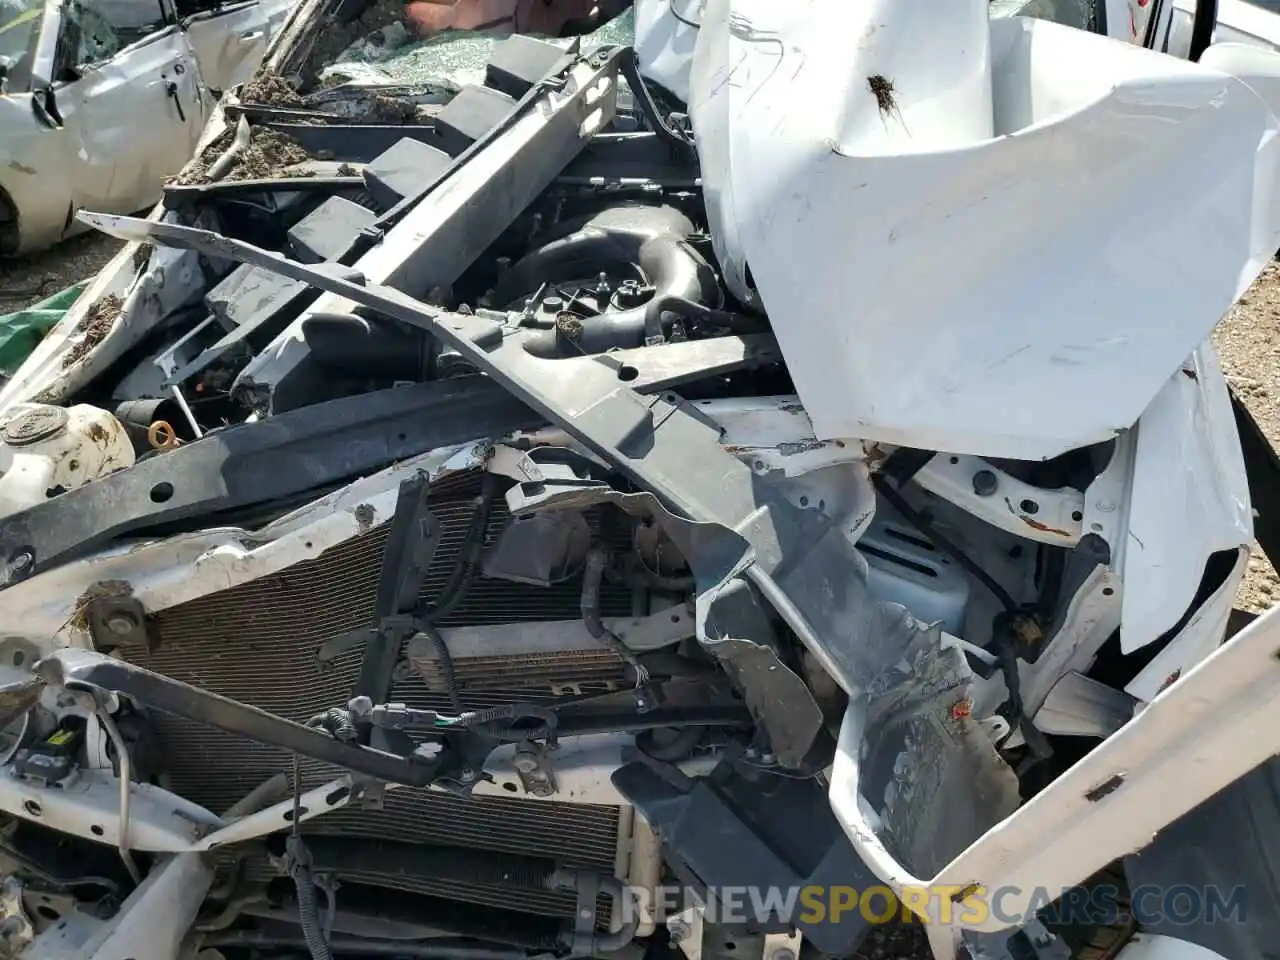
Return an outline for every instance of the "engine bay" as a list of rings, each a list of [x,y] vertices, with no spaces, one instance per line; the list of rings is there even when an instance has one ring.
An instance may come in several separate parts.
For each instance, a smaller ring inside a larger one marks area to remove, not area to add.
[[[1144,492],[1170,446],[1157,400],[1145,426],[1035,462],[817,434],[773,332],[768,299],[738,297],[723,281],[694,130],[676,98],[642,78],[631,47],[514,35],[492,42],[481,83],[419,82],[332,63],[354,40],[387,47],[404,28],[388,5],[310,1],[263,72],[222,104],[223,123],[148,220],[81,213],[86,222],[139,244],[95,284],[96,299],[61,344],[46,342],[0,397],[0,701],[4,732],[0,841],[15,956],[61,956],[138,938],[141,911],[184,891],[151,936],[205,957],[390,956],[482,960],[683,952],[688,960],[792,950],[851,956],[872,925],[864,913],[802,920],[796,904],[741,918],[709,907],[720,888],[873,887],[889,861],[931,878],[1118,728],[1219,641],[1249,541],[1197,543],[1186,582],[1127,596],[1127,541],[1142,529]],[[1205,345],[1173,374],[1174,404],[1231,418],[1216,359]],[[702,902],[661,903],[662,891],[679,886]]]

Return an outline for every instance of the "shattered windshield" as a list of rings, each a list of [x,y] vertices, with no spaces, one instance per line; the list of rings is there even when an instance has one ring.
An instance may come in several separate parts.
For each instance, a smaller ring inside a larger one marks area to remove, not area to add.
[[[44,7],[43,0],[0,0],[0,92],[15,92],[25,86],[28,79],[35,44],[38,34]]]
[[[321,83],[325,86],[344,82],[383,84],[437,83],[456,90],[469,84],[483,83],[486,65],[496,44],[502,40],[504,33],[501,29],[475,30],[446,29],[423,38],[416,37],[399,17],[400,9],[393,9],[387,23],[339,50],[320,71]],[[603,45],[630,44],[634,38],[634,11],[627,9],[594,31],[581,37],[543,38],[567,49],[573,42],[580,42],[584,51]],[[393,0],[395,8],[402,8],[398,0]]]

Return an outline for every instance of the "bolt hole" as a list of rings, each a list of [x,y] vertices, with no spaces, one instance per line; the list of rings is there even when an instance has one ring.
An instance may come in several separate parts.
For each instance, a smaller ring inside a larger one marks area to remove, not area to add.
[[[1113,596],[1115,591],[1112,587],[1104,587],[1101,592],[1103,596],[1107,596],[1108,597]]]
[[[799,502],[801,506],[808,506],[809,500],[808,496],[801,496]]]
[[[1103,525],[1095,522],[1091,524],[1091,529],[1095,532],[1101,532],[1103,529]]]
[[[101,826],[96,824],[90,825],[90,830],[93,835],[101,837],[105,834],[105,829]]]
[[[292,822],[294,818],[294,811],[291,809],[284,812],[283,819],[287,822]],[[309,813],[308,808],[303,806],[298,808],[298,815],[304,817]]]
[[[724,943],[724,948],[728,951],[733,951],[737,949],[737,945],[735,941],[729,940]]]
[[[1037,513],[1039,509],[1038,503],[1035,501],[1028,498],[1021,501],[1020,506],[1025,513],[1033,515]]]
[[[313,545],[312,541],[305,541],[304,545],[306,549],[312,549]]]
[[[681,618],[679,614],[673,614],[671,617],[671,623],[677,623],[681,622]]]
[[[628,364],[623,364],[618,368],[617,375],[619,380],[625,382],[631,382],[638,378],[639,374],[639,370],[635,366]]]
[[[404,433],[398,433],[397,438],[398,442],[405,442],[407,439],[407,435]]]
[[[1083,519],[1083,515],[1081,511],[1073,511],[1071,515],[1073,521],[1078,522]]]
[[[346,786],[335,789],[325,796],[325,803],[330,806],[340,803],[348,797],[350,792]]]
[[[519,791],[519,788],[514,783],[510,782],[503,782],[503,789],[509,792],[515,793]]]
[[[42,808],[39,802],[32,800],[28,800],[24,802],[24,808],[27,813],[34,817],[40,817],[42,814]]]
[[[36,907],[36,913],[43,918],[47,920],[57,922],[60,918],[60,914],[51,907],[41,904]]]
[[[11,659],[14,666],[21,666],[25,661],[26,657],[24,652],[20,650],[15,650],[12,655]]]
[[[959,458],[956,456],[951,456],[948,461],[953,465],[959,464]]]
[[[166,481],[155,484],[151,489],[150,494],[151,501],[157,503],[163,503],[169,500],[173,496],[174,488],[172,484]]]

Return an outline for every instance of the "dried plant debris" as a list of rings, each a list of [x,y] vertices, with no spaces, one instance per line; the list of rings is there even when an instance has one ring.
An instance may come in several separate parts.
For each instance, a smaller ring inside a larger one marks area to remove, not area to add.
[[[119,296],[112,294],[101,298],[91,305],[76,329],[76,333],[82,334],[82,338],[74,344],[63,361],[63,367],[68,369],[89,353],[106,338],[122,310],[123,302]]]
[[[239,96],[242,103],[264,106],[270,106],[286,108],[296,108],[304,105],[304,100],[284,77],[272,71],[263,69],[241,88]]]
[[[88,609],[94,600],[105,598],[109,599],[133,596],[133,588],[130,582],[123,580],[103,580],[92,584],[78,597],[72,614],[65,625],[82,630],[88,630]]]

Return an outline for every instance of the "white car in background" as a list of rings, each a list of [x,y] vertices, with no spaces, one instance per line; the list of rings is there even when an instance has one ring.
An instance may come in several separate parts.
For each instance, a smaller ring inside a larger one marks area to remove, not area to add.
[[[0,0],[0,256],[46,248],[81,228],[73,216],[78,209],[130,212],[148,207],[159,199],[162,182],[188,162],[222,90],[246,80],[262,61],[270,39],[294,5],[293,0],[247,0],[222,4],[203,0]]]

